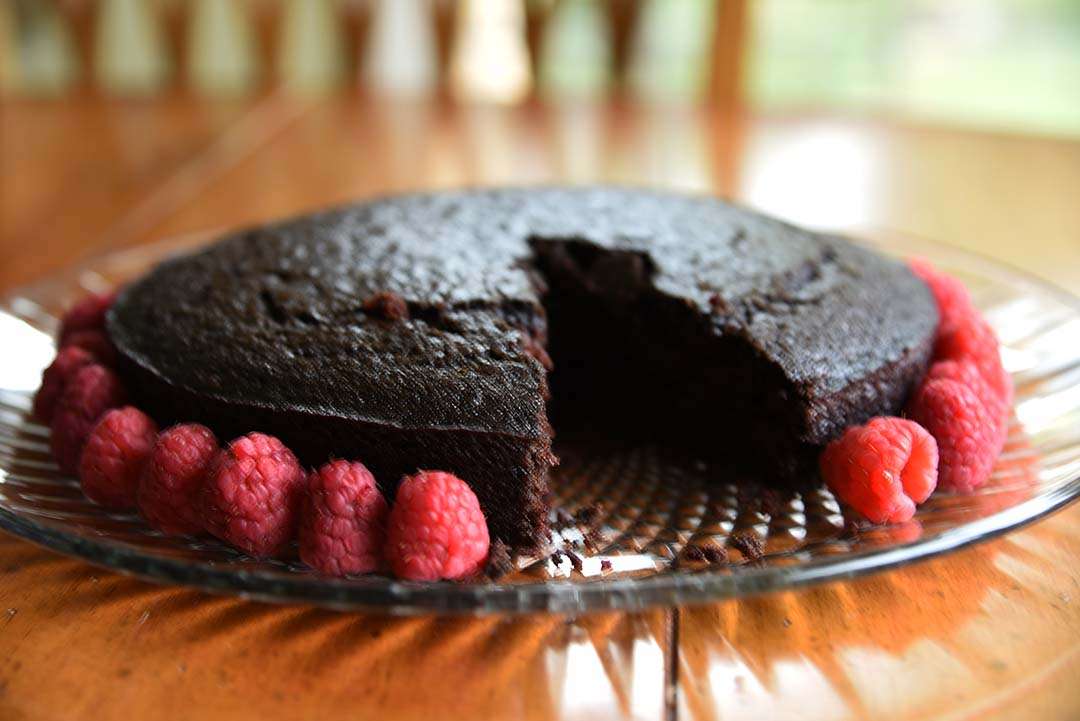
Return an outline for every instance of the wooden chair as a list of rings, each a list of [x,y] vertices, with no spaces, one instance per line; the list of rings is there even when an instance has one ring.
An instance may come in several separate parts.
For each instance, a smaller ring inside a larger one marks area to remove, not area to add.
[[[515,104],[538,94],[548,98],[628,96],[652,101],[709,102],[731,107],[739,103],[748,11],[746,0],[6,0],[0,6],[0,91],[21,95],[60,95],[77,91],[124,95],[150,96],[179,89],[199,95],[240,95],[279,85],[301,93],[349,92],[350,88],[415,95],[445,93],[464,100]]]

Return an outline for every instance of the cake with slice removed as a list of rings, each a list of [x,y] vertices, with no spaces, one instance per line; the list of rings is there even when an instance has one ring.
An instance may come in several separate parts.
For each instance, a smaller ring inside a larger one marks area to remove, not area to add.
[[[332,457],[362,459],[388,491],[399,478],[420,468],[447,470],[470,482],[487,517],[492,536],[520,548],[544,541],[547,529],[548,471],[555,462],[549,408],[559,432],[591,433],[679,445],[786,484],[810,474],[822,446],[849,426],[876,415],[896,413],[927,368],[938,318],[928,287],[902,264],[837,237],[809,232],[713,198],[618,188],[464,190],[384,198],[234,233],[201,251],[165,262],[123,290],[107,315],[107,329],[121,356],[120,370],[135,402],[164,426],[177,421],[203,422],[225,440],[254,430],[275,434],[311,466]]]

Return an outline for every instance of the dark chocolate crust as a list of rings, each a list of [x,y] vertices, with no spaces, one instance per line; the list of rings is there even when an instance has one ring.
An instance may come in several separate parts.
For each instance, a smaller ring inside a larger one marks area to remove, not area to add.
[[[802,230],[715,199],[630,189],[505,189],[411,195],[376,200],[236,233],[201,252],[166,262],[122,292],[107,320],[135,398],[161,421],[201,420],[225,438],[256,429],[277,434],[311,465],[333,456],[361,458],[387,484],[420,467],[456,472],[475,487],[495,535],[515,546],[535,542],[546,534],[546,472],[554,461],[547,413],[549,353],[553,358],[556,417],[603,423],[635,416],[630,425],[664,427],[671,438],[749,460],[764,454],[787,475],[802,472],[819,447],[853,422],[898,410],[928,362],[937,315],[931,294],[903,265],[839,238]],[[574,413],[587,400],[590,412]]]

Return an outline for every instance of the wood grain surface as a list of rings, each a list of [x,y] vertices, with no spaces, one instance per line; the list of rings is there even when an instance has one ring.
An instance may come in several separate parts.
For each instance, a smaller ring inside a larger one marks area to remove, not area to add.
[[[1072,507],[1021,532],[935,560],[867,578],[745,600],[641,614],[465,619],[425,617],[404,619],[267,605],[136,581],[0,535],[0,718],[7,719],[475,719],[479,718],[910,719],[1074,719],[1080,716],[1080,507]],[[1080,143],[898,124],[869,118],[737,116],[682,109],[608,105],[503,109],[374,102],[370,99],[300,100],[273,93],[245,103],[205,104],[178,96],[144,105],[85,98],[63,103],[5,102],[0,107],[0,291],[95,253],[197,230],[232,227],[360,197],[401,190],[474,184],[602,181],[657,184],[729,195],[797,221],[843,229],[888,228],[940,239],[1007,261],[1076,292],[1080,281]]]

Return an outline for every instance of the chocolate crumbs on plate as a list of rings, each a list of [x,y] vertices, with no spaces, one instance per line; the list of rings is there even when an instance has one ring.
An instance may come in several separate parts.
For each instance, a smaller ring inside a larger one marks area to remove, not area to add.
[[[685,560],[698,562],[706,560],[706,555],[700,547],[691,545],[684,550],[683,557]]]
[[[734,534],[731,538],[731,545],[741,552],[750,562],[758,562],[762,560],[764,556],[764,545],[760,538],[752,533],[746,531]]]
[[[846,518],[844,524],[842,535],[843,537],[854,538],[865,532],[870,530],[874,527],[872,523],[862,518]]]
[[[728,562],[728,554],[726,548],[714,544],[710,544],[703,547],[702,551],[706,560],[711,564],[719,565]]]
[[[601,507],[597,504],[591,504],[578,509],[574,515],[575,520],[580,523],[588,525],[592,523],[601,512]]]

